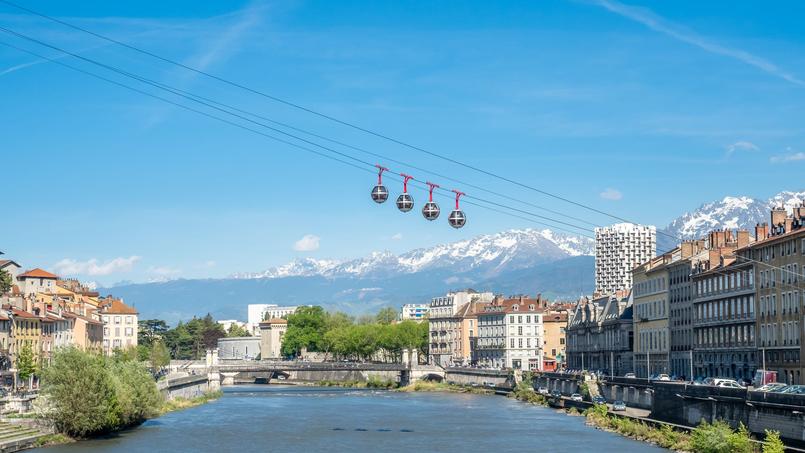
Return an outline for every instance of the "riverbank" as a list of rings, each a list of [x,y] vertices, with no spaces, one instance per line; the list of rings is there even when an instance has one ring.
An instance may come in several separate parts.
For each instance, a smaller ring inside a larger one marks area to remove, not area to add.
[[[193,398],[185,398],[179,397],[169,400],[165,400],[161,405],[158,416],[164,415],[168,413],[195,407],[205,404],[218,399],[223,396],[223,391],[219,390],[215,391],[210,391]]]
[[[418,381],[395,390],[399,392],[441,392],[458,393],[481,394],[495,394],[494,390],[482,387],[463,386],[441,382]]]

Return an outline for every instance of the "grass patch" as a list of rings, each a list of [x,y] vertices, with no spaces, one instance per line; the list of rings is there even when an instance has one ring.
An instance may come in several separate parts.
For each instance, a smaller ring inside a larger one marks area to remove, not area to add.
[[[184,398],[180,397],[170,400],[165,400],[160,409],[160,416],[170,412],[176,411],[198,406],[219,398],[224,394],[221,390],[208,392],[193,398]]]
[[[34,446],[38,448],[41,447],[57,445],[63,444],[70,443],[76,440],[64,434],[60,433],[54,433],[41,436],[35,441]]]
[[[317,384],[318,386],[327,387],[360,388],[381,389],[393,389],[398,387],[399,385],[395,380],[385,380],[370,376],[367,381],[350,380],[346,381],[333,381],[329,380],[319,381]]]
[[[13,413],[3,416],[3,418],[10,419],[35,419],[40,417],[35,413],[33,412],[28,412],[26,413]]]
[[[442,382],[422,381],[418,381],[403,387],[399,387],[398,391],[405,392],[449,392],[458,393],[481,394],[493,394],[494,390],[482,387],[478,387],[464,386]]]

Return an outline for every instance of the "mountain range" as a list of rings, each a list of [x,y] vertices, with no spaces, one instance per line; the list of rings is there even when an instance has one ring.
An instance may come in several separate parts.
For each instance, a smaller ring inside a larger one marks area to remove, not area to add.
[[[372,312],[381,307],[428,301],[432,297],[452,289],[471,287],[507,294],[541,291],[548,298],[572,299],[593,291],[594,239],[548,230],[520,229],[479,236],[466,240],[419,249],[398,255],[385,251],[350,260],[301,259],[260,272],[240,273],[224,279],[175,280],[163,282],[136,284],[127,283],[99,290],[121,297],[138,308],[142,318],[160,318],[172,322],[209,312],[218,319],[244,319],[248,303],[316,304],[354,314]],[[770,207],[783,205],[790,208],[805,201],[805,191],[799,192],[782,192],[767,200],[758,200],[747,197],[726,197],[720,201],[705,203],[692,212],[683,214],[658,232],[658,252],[670,249],[678,242],[677,238],[697,238],[716,228],[753,228],[756,223],[767,221]]]

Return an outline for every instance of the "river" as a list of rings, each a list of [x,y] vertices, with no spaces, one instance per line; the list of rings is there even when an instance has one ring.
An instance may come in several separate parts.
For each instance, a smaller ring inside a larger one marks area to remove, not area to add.
[[[376,451],[411,452],[523,451],[528,450],[555,452],[580,451],[592,453],[663,451],[656,447],[586,426],[583,417],[571,417],[552,409],[528,405],[501,396],[440,393],[410,393],[332,388],[251,385],[227,387],[222,398],[202,406],[172,413],[145,423],[139,427],[108,437],[37,450],[45,453],[112,452],[130,453],[164,451],[222,452],[235,451],[325,452],[348,451],[355,453]]]

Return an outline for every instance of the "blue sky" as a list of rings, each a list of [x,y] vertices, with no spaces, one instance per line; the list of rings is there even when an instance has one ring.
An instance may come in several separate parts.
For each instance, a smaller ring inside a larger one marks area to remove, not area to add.
[[[805,35],[798,20],[805,12],[803,3],[554,1],[532,2],[260,2],[66,2],[18,0],[21,4],[308,107],[638,222],[664,225],[686,210],[726,195],[770,196],[782,190],[801,190],[805,165]],[[103,284],[171,278],[222,277],[238,271],[258,271],[299,257],[346,258],[386,249],[397,252],[511,228],[544,226],[475,207],[464,206],[470,221],[462,231],[449,228],[444,217],[429,224],[416,211],[402,215],[389,203],[378,207],[369,198],[374,176],[130,92],[0,45],[0,168],[7,198],[0,225],[0,249],[27,267],[39,266]],[[0,25],[161,82],[533,203],[604,225],[612,220],[237,90],[0,4]],[[58,53],[1,33],[0,40],[53,57]],[[102,74],[98,68],[61,56],[60,60]],[[415,188],[417,203],[427,195]],[[387,183],[395,194],[399,184]]]

